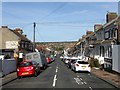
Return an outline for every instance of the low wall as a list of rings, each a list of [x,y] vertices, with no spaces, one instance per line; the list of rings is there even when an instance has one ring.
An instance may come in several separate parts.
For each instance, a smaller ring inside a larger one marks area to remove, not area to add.
[[[17,66],[16,65],[16,61],[13,59],[3,59],[5,60],[0,60],[0,72],[2,72],[2,76],[6,75],[12,72],[16,71]]]

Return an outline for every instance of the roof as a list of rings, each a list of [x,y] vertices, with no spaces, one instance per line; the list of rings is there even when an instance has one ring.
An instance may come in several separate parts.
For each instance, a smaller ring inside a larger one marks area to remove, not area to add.
[[[17,32],[13,30],[10,31],[14,32],[19,38],[20,36],[20,39],[26,41],[31,41],[23,35],[18,32]]]
[[[103,29],[104,28],[118,20],[118,19],[120,16],[117,17],[111,21],[103,25]]]

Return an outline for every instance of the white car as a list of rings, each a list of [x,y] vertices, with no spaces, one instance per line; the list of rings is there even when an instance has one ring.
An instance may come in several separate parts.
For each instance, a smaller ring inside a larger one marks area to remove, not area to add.
[[[89,63],[87,61],[79,60],[75,60],[71,66],[71,69],[76,72],[81,71],[86,71],[91,72],[91,68]]]

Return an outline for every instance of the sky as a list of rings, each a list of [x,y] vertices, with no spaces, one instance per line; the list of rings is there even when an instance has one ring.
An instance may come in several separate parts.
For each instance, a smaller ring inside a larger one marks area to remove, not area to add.
[[[117,12],[118,14],[118,2],[8,2],[6,1],[8,0],[3,0],[7,2],[3,2],[2,3],[2,25],[6,25],[11,29],[19,28],[23,29],[24,34],[26,34],[29,40],[33,41],[33,25],[34,21],[36,23],[36,27],[35,29],[36,33],[36,37],[35,41],[38,42],[52,42],[71,41],[78,41],[82,36],[82,35],[86,34],[86,31],[93,31],[94,24],[105,24],[106,20],[106,18],[105,16],[107,12]]]

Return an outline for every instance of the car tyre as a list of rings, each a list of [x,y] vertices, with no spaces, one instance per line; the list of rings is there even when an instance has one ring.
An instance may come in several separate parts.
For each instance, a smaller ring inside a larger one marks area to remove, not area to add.
[[[16,78],[20,79],[23,78],[19,76]]]
[[[37,77],[37,72],[35,70],[34,77]]]
[[[74,68],[74,72],[77,73],[76,68]]]

